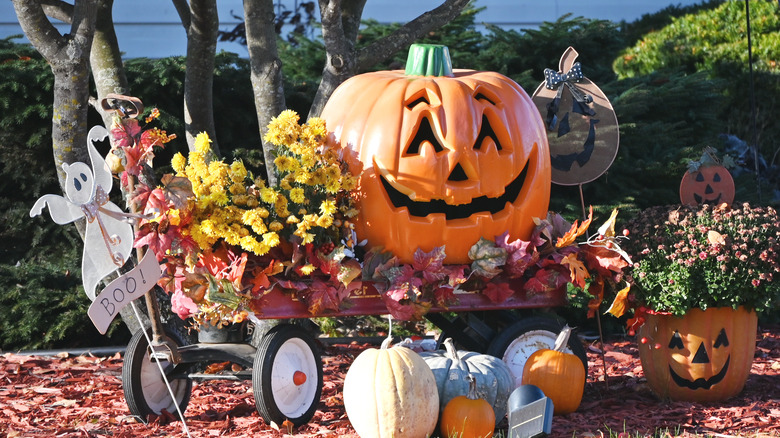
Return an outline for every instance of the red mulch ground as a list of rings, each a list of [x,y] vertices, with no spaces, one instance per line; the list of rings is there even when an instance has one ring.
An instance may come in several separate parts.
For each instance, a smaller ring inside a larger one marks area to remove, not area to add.
[[[628,430],[633,438],[640,433],[671,436],[765,436],[780,437],[780,327],[761,330],[751,374],[742,393],[729,401],[721,403],[662,402],[657,400],[646,387],[635,344],[624,340],[611,341],[605,346],[609,388],[603,382],[603,365],[597,348],[589,347],[589,376],[582,404],[576,413],[554,418],[552,437],[601,436]],[[185,437],[181,422],[171,422],[162,416],[145,425],[130,417],[123,396],[120,379],[122,362],[121,355],[103,358],[85,356],[71,357],[47,357],[6,354],[0,357],[0,437]],[[256,413],[250,384],[222,381],[208,381],[195,386],[185,415],[191,436],[199,438],[221,436],[237,437],[282,436],[290,433],[284,426],[266,425]],[[310,423],[292,431],[297,437],[357,437],[344,414],[341,390],[345,373],[354,356],[369,346],[355,344],[328,346],[323,357],[325,378],[321,406]]]

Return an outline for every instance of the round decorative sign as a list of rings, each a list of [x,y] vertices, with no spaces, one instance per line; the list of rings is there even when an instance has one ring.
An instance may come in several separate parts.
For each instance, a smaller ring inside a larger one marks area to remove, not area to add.
[[[715,155],[714,149],[707,147],[700,160],[690,162],[688,171],[682,177],[680,188],[680,197],[682,204],[691,205],[699,205],[704,204],[719,205],[725,203],[731,206],[735,197],[735,184],[732,176],[728,170],[726,163],[722,163]]]
[[[542,116],[546,126],[550,151],[552,172],[551,176],[552,182],[561,185],[577,185],[593,181],[604,173],[611,165],[617,153],[619,138],[618,124],[614,109],[602,91],[583,75],[580,63],[574,62],[579,54],[570,46],[561,57],[558,72],[549,69],[545,69],[545,81],[538,86],[532,98]]]

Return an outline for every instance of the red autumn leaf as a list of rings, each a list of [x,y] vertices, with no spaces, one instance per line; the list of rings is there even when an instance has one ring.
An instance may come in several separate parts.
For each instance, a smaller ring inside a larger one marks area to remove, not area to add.
[[[591,205],[588,218],[585,220],[578,226],[576,220],[571,227],[563,236],[558,238],[555,246],[559,248],[571,245],[576,242],[576,238],[580,236],[586,232],[592,220],[593,210]]]
[[[524,288],[530,296],[541,294],[546,294],[565,286],[565,285],[569,280],[568,272],[562,272],[558,270],[550,268],[551,269],[540,269],[533,278],[529,279],[525,284]]]
[[[113,124],[111,129],[111,133],[113,140],[113,144],[118,147],[128,148],[134,145],[136,141],[136,136],[141,132],[141,128],[139,124],[138,120],[129,118],[120,120]]]
[[[443,267],[443,263],[446,256],[445,251],[445,246],[435,248],[431,251],[427,253],[418,248],[415,253],[413,263],[412,265],[415,271],[422,272],[424,280],[429,283],[434,283],[445,278],[446,272]]]
[[[454,301],[455,299],[454,289],[451,287],[443,286],[435,289],[433,293],[436,304],[442,307],[446,308],[448,304]]]
[[[610,276],[614,273],[620,273],[625,268],[630,265],[623,256],[618,252],[612,250],[606,246],[594,245],[582,245],[581,250],[585,256],[587,265],[589,269],[594,270],[600,275],[606,276]]]
[[[486,284],[485,289],[481,292],[490,299],[494,303],[502,303],[515,293],[511,288],[508,283],[504,282],[496,283],[490,282]]]
[[[388,310],[394,319],[405,321],[418,320],[422,319],[422,316],[427,312],[431,305],[430,303],[408,302],[406,301],[402,303],[391,298],[390,298],[385,294],[381,296]]]
[[[528,267],[534,264],[538,261],[539,255],[535,248],[530,241],[524,241],[519,239],[509,242],[509,232],[503,234],[496,238],[496,244],[507,251],[507,258],[504,266],[505,272],[513,278],[521,277],[525,272]]]
[[[320,315],[326,310],[339,311],[341,302],[349,295],[345,288],[341,287],[337,288],[332,286],[325,282],[318,280],[314,280],[304,295],[309,311],[312,315]]]

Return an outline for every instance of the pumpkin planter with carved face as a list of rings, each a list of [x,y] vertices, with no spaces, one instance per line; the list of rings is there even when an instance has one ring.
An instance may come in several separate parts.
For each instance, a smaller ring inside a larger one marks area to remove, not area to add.
[[[649,386],[660,398],[687,401],[716,401],[725,400],[739,393],[743,388],[750,372],[756,344],[757,318],[755,311],[749,311],[742,307],[736,309],[726,308],[692,309],[683,317],[676,317],[671,315],[649,314],[638,332],[638,344],[641,364]]]
[[[508,230],[512,238],[528,238],[534,226],[533,217],[546,217],[550,191],[550,160],[546,133],[541,117],[532,101],[517,83],[498,73],[450,69],[447,47],[414,45],[411,49],[406,71],[381,71],[354,76],[337,88],[323,110],[322,117],[333,134],[329,141],[342,145],[351,173],[360,175],[357,204],[360,210],[356,231],[359,240],[367,239],[369,247],[382,247],[398,256],[402,262],[411,263],[416,250],[430,251],[445,244],[446,263],[467,263],[469,250],[482,236],[490,240]]]

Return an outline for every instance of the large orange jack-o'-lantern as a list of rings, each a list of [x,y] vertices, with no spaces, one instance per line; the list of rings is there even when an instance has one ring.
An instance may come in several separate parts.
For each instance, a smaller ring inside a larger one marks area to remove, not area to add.
[[[649,386],[661,398],[690,401],[715,401],[728,399],[742,390],[750,372],[756,343],[757,317],[755,312],[743,308],[735,309],[727,308],[692,309],[683,317],[653,314],[648,315],[645,323],[638,331],[640,360]]]
[[[533,218],[546,216],[550,192],[550,159],[544,124],[532,101],[517,83],[498,73],[451,69],[448,50],[445,46],[412,45],[405,71],[380,71],[354,76],[337,87],[321,114],[333,136],[330,140],[341,145],[352,174],[361,174],[357,204],[361,211],[355,232],[360,240],[366,239],[371,247],[380,246],[409,263],[418,247],[426,252],[444,244],[448,263],[466,263],[471,246],[482,237],[490,239],[508,230],[512,238],[528,238],[534,226]]]

